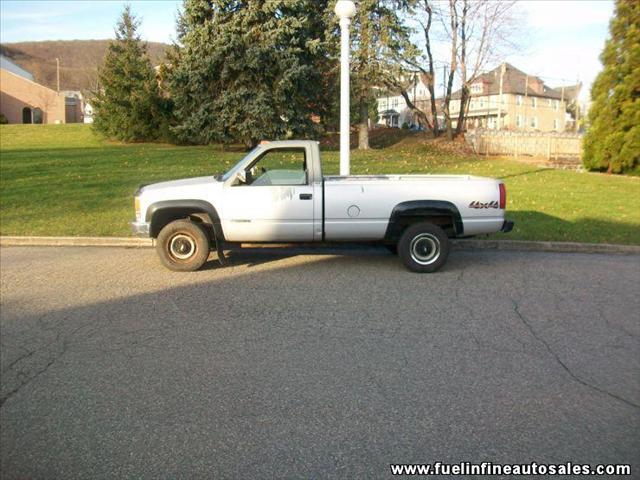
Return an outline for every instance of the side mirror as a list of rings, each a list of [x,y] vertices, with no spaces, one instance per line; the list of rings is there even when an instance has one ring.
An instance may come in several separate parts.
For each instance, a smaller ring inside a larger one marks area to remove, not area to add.
[[[240,170],[237,175],[237,177],[236,177],[239,183],[244,184],[246,183],[246,174],[245,170]]]

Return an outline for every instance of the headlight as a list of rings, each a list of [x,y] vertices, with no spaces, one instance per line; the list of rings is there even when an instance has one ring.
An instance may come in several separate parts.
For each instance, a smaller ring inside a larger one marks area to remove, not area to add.
[[[140,200],[138,196],[135,196],[134,199],[135,214],[136,220],[140,221],[140,213],[141,215],[140,208]]]

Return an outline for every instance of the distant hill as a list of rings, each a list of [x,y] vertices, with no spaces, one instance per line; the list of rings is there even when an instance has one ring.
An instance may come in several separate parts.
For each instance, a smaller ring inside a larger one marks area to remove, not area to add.
[[[93,89],[97,76],[97,68],[101,65],[110,40],[67,40],[65,41],[48,41],[9,43],[0,44],[0,52],[34,75],[36,82],[40,83],[53,89],[56,89],[56,58],[60,59],[60,90],[72,90],[89,91]],[[148,42],[148,50],[153,66],[164,61],[167,44],[154,42]]]

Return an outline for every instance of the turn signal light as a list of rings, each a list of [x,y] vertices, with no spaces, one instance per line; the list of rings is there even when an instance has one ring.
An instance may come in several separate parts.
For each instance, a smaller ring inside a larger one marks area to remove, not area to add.
[[[134,197],[134,204],[136,220],[139,220],[140,218],[140,200],[138,196]]]

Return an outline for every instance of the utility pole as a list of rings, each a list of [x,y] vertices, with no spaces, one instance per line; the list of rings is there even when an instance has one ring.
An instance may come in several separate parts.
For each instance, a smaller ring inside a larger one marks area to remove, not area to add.
[[[525,86],[525,91],[524,104],[525,102],[524,109],[524,130],[526,131],[528,130],[527,123],[528,94],[528,74],[526,75]]]
[[[447,76],[447,66],[445,65],[443,65],[443,100],[446,95]]]
[[[562,124],[562,131],[564,132],[565,128],[565,124],[566,112],[567,110],[564,104],[564,79],[561,81],[563,82],[563,86],[561,88],[561,103],[560,101],[561,107],[561,118],[560,120]]]
[[[503,79],[506,67],[504,62],[501,66],[499,85],[499,100],[498,109],[497,130],[501,130],[502,107],[503,97]]]
[[[418,73],[414,72],[413,85],[413,103],[416,107],[417,105],[416,91],[417,89],[417,74]],[[415,124],[414,119],[413,117],[416,115],[412,111],[412,124],[416,125]]]
[[[60,67],[59,58],[56,58],[56,67],[57,85],[57,91],[59,94],[60,90]]]
[[[341,67],[340,86],[341,84],[340,99],[340,176],[346,176],[350,174],[350,107],[349,66],[350,43],[349,38],[349,27],[351,22],[351,18],[355,15],[356,9],[354,2],[350,0],[338,0],[335,6],[334,12],[339,17],[339,21],[341,33],[341,53],[340,57]]]
[[[575,107],[575,122],[574,129],[575,133],[578,133],[579,129],[579,125],[578,125],[580,114],[580,104],[579,97],[581,89],[581,85],[579,79],[579,75],[576,79],[576,84]]]

